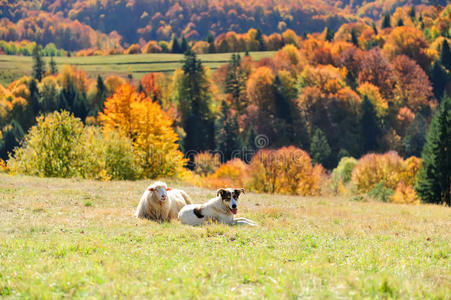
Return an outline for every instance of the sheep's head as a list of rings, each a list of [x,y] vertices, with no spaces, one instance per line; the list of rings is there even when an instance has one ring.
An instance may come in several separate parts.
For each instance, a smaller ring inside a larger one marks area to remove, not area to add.
[[[168,197],[167,195],[167,191],[171,190],[171,188],[168,188],[165,182],[156,182],[154,183],[148,187],[149,194],[153,200],[154,199],[156,201],[164,202],[166,201]]]

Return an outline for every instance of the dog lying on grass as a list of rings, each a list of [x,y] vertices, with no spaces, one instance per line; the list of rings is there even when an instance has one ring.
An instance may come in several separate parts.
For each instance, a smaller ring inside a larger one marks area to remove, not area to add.
[[[254,222],[245,218],[234,218],[234,216],[237,212],[238,203],[238,199],[241,193],[244,193],[244,189],[222,188],[217,191],[217,197],[214,198],[203,204],[191,204],[183,207],[178,214],[178,217],[181,223],[194,226],[204,224],[205,221],[209,220],[221,222],[230,225],[234,224],[255,226],[258,225]]]
[[[168,221],[172,219],[176,219],[179,211],[186,205],[192,203],[190,197],[182,190],[168,188],[165,182],[155,182],[149,186],[143,194],[136,211],[135,216],[139,218],[145,218],[161,222]]]

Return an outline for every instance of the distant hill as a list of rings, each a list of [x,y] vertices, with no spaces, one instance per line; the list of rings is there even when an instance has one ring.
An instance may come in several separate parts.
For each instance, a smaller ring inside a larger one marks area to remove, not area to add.
[[[21,40],[31,40],[43,45],[53,42],[59,48],[70,50],[77,50],[89,48],[111,48],[119,45],[124,46],[142,41],[155,40],[168,40],[174,35],[196,40],[205,39],[210,32],[215,35],[231,31],[239,33],[247,32],[251,28],[260,29],[263,34],[280,33],[287,29],[292,29],[299,34],[322,31],[326,26],[334,30],[344,23],[355,21],[360,18],[379,20],[384,13],[390,13],[398,6],[423,4],[446,5],[446,0],[422,1],[376,1],[346,0],[341,1],[325,0],[247,0],[228,0],[224,1],[214,0],[94,0],[28,0],[24,1],[2,0],[0,4],[1,13],[0,26],[0,40],[12,41]]]

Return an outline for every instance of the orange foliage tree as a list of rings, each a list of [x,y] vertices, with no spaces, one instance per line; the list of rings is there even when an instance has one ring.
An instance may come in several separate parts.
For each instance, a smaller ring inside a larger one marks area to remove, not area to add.
[[[323,171],[321,166],[312,167],[310,156],[304,151],[293,146],[285,147],[278,150],[261,150],[255,155],[250,164],[249,179],[247,183],[247,187],[252,190],[259,192],[289,194],[297,194],[305,196],[316,196],[320,194],[321,183]]]
[[[429,46],[421,31],[413,27],[401,26],[394,29],[387,38],[383,48],[383,50],[387,57],[391,60],[397,56],[403,54],[414,60],[425,70],[427,70],[430,64],[431,58],[428,54],[427,50]]]
[[[172,128],[172,121],[161,108],[157,103],[153,102],[142,94],[138,94],[131,85],[125,84],[118,88],[112,97],[107,98],[105,105],[104,112],[99,114],[99,119],[106,132],[111,131],[118,131],[121,135],[129,137],[133,143],[135,155],[138,163],[143,170],[143,177],[153,178],[161,176],[172,176],[177,175],[182,172],[182,168],[186,162],[177,145],[178,137]]]
[[[433,97],[432,88],[428,77],[424,71],[415,62],[404,55],[401,55],[394,58],[393,62],[394,70],[394,75],[396,82],[394,91],[395,97],[395,101],[400,107],[405,105],[414,112],[416,112],[428,106]]]

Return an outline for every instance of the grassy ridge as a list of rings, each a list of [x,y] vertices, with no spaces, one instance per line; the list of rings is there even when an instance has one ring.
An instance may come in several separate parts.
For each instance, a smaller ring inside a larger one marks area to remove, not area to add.
[[[183,58],[183,54],[139,54],[135,55],[92,56],[88,57],[54,57],[55,61],[60,70],[64,64],[69,64],[78,66],[86,71],[90,77],[94,77],[99,74],[106,76],[114,74],[126,77],[131,69],[134,78],[139,79],[145,74],[151,72],[160,72],[171,73],[177,68],[182,66],[181,62]],[[0,83],[6,85],[22,76],[31,74],[32,57],[16,56],[0,55]],[[204,54],[199,56],[206,66],[213,70],[226,63],[230,60],[231,53],[223,53],[219,54]],[[275,52],[267,51],[269,52],[251,52],[250,55],[257,60],[261,58],[272,56]],[[51,58],[43,58],[48,62]]]
[[[451,293],[449,281],[451,274],[451,212],[450,208],[429,205],[409,206],[370,202],[354,202],[337,198],[305,198],[301,197],[247,194],[240,201],[239,215],[258,221],[260,227],[232,227],[215,224],[196,228],[184,226],[177,221],[167,224],[135,219],[133,213],[142,192],[147,185],[148,181],[104,183],[95,181],[14,177],[0,174],[0,296],[54,298],[66,296],[118,297],[187,298],[251,298],[264,297],[274,299],[305,297],[323,298],[350,297],[448,298]],[[183,186],[173,182],[171,186],[184,188],[196,202],[202,202],[214,196],[213,191]]]

